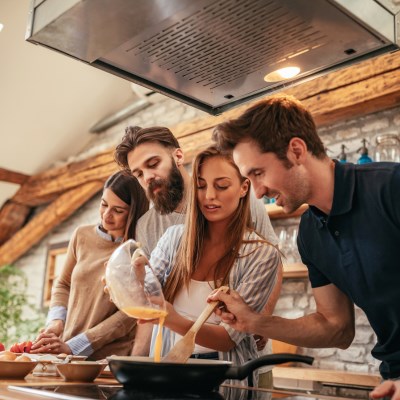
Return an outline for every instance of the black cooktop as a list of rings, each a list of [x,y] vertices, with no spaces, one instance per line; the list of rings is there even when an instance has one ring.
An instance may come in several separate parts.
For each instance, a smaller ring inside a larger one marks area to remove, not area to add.
[[[239,389],[229,389],[235,391],[235,396],[230,393],[221,394],[227,390],[222,389],[222,393],[215,391],[211,392],[190,394],[169,392],[155,392],[151,391],[145,392],[113,385],[63,385],[61,386],[9,386],[8,389],[43,396],[54,399],[73,400],[81,399],[92,400],[126,400],[130,399],[147,400],[185,400],[189,399],[194,400],[218,400],[242,398],[251,398],[250,391]]]
[[[276,389],[250,389],[248,390],[226,385],[221,386],[219,392],[216,391],[204,393],[190,394],[167,392],[166,393],[146,392],[131,389],[116,385],[80,385],[56,386],[9,386],[8,389],[42,396],[53,399],[70,400],[76,400],[80,399],[93,400],[189,400],[269,400],[273,397],[278,397],[290,400],[318,399],[325,400],[369,399],[369,390],[365,388],[353,388],[325,386],[317,392],[313,391],[301,391],[295,392]],[[272,396],[273,392],[280,396]]]

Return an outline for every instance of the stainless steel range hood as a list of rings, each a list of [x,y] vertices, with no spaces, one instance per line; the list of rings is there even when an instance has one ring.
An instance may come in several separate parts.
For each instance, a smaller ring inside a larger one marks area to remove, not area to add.
[[[397,50],[400,42],[397,28],[398,16],[375,0],[33,0],[26,40],[58,51],[101,69],[149,88],[213,114],[218,114],[230,108],[261,95],[269,94],[355,62],[387,52]],[[295,66],[300,68],[300,73],[291,79],[268,82],[263,78],[277,69]]]

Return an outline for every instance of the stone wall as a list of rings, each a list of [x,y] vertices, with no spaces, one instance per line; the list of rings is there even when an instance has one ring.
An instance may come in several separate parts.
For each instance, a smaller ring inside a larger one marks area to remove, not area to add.
[[[125,125],[149,126],[156,125],[172,126],[178,123],[201,117],[204,113],[170,99],[158,95],[158,102],[123,122],[98,135],[94,135],[90,143],[75,157],[65,160],[68,162],[77,161],[84,158],[115,146],[123,135]],[[340,144],[345,144],[348,148],[348,161],[355,162],[358,156],[356,151],[361,145],[361,139],[366,138],[371,144],[371,151],[377,133],[400,130],[400,108],[396,108],[332,126],[319,129],[319,133],[327,148],[331,151],[330,156],[335,157],[340,151]],[[98,222],[98,206],[101,195],[97,195],[69,219],[47,236],[27,254],[18,260],[15,264],[26,272],[30,278],[29,292],[34,298],[37,304],[41,304],[43,283],[45,271],[47,249],[49,244],[66,241],[78,225]],[[356,309],[356,337],[351,347],[347,350],[330,349],[304,350],[304,352],[316,357],[315,366],[323,368],[367,372],[377,372],[378,364],[369,354],[375,340],[374,335],[362,310]],[[286,317],[295,318],[309,313],[316,309],[307,279],[285,279],[281,296],[277,305],[276,314]],[[298,225],[298,219],[284,219],[274,221],[275,228],[280,229]]]

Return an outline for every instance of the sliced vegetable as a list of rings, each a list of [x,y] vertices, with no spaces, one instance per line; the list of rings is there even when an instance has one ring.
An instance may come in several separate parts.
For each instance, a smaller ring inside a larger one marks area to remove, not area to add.
[[[31,349],[32,345],[32,343],[31,341],[27,341],[25,342],[15,343],[10,347],[10,351],[14,353],[29,353]]]

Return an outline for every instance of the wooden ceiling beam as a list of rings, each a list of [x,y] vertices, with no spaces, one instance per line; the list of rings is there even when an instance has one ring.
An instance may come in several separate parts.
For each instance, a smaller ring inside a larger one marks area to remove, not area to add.
[[[25,183],[30,176],[22,173],[10,170],[0,167],[0,181],[9,182],[7,183],[21,184]]]
[[[3,206],[0,211],[0,246],[4,243],[16,233],[24,224],[31,210],[30,206],[23,205],[16,203],[9,199]]]
[[[80,187],[67,191],[49,205],[40,213],[34,217],[10,239],[0,247],[0,266],[12,263],[28,251],[32,246],[36,244],[44,237],[55,227],[72,215],[75,211],[101,190],[103,186],[103,182],[99,181],[94,181],[81,185]]]
[[[74,162],[64,166],[53,168],[42,173],[32,176],[18,191],[13,197],[13,201],[30,206],[36,206],[47,203],[56,198],[65,191],[78,187],[85,183],[93,181],[105,181],[110,175],[118,170],[118,167],[114,161],[112,151],[108,151],[78,162]]]

